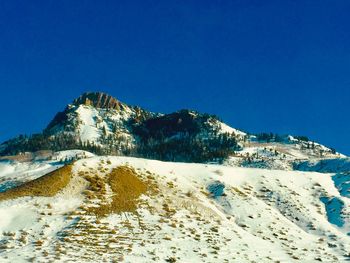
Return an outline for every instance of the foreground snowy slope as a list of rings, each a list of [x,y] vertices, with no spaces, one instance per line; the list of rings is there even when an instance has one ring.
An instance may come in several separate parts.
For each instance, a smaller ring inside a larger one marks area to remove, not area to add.
[[[234,168],[217,165],[173,163],[126,157],[105,156],[83,159],[28,184],[0,194],[0,262],[47,262],[51,260],[59,262],[264,262],[344,262],[350,258],[350,239],[349,198],[338,190],[334,175],[311,172],[284,171],[247,168]],[[7,163],[2,166],[3,171],[22,165],[29,164]],[[6,182],[19,179],[24,173],[10,178],[6,177]],[[53,186],[51,179],[60,182],[59,187]]]

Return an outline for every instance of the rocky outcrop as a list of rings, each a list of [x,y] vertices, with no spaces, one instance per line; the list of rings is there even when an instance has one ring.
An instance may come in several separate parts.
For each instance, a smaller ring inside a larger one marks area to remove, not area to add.
[[[107,94],[100,92],[88,92],[83,94],[73,101],[74,106],[75,105],[90,105],[95,107],[96,108],[113,109],[118,110],[122,110],[127,106],[122,103],[113,97]]]

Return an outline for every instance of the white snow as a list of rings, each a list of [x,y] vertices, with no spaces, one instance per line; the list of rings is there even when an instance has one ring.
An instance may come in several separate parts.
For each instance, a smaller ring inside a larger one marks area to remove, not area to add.
[[[52,171],[62,166],[62,164],[55,162],[47,161],[49,162],[27,162],[5,161],[0,161],[0,192],[5,189],[1,189],[3,188],[6,183],[12,182],[16,185],[39,177]]]
[[[94,262],[117,260],[125,262],[144,262],[174,260],[181,262],[313,262],[320,260],[326,262],[342,262],[346,260],[350,250],[349,221],[349,198],[341,193],[334,183],[333,174],[230,167],[217,165],[173,163],[126,157],[103,156],[84,159],[77,161],[74,166],[75,177],[68,187],[55,197],[29,197],[0,202],[0,215],[4,215],[0,220],[0,244],[4,245],[0,253],[5,262],[21,262],[34,256],[39,261],[55,260],[61,262],[67,261]],[[129,165],[140,173],[152,175],[159,186],[161,193],[157,197],[143,196],[144,204],[139,207],[137,215],[127,213],[115,214],[99,219],[79,213],[75,216],[69,218],[65,215],[69,212],[79,211],[78,207],[86,202],[81,193],[86,186],[86,182],[78,177],[79,172],[91,171],[103,175],[119,165]],[[213,197],[208,193],[207,187],[215,182],[219,182],[224,185],[224,195]],[[344,203],[344,207],[328,207],[320,198],[335,198]],[[23,231],[27,233],[25,243],[19,241]],[[344,221],[343,225],[332,224],[335,218]],[[38,247],[33,242],[41,239],[44,243]],[[89,229],[89,235],[85,237],[85,229]],[[11,169],[7,166],[3,171]],[[168,209],[164,210],[165,203]]]
[[[53,159],[57,160],[61,160],[74,158],[79,159],[89,158],[94,156],[96,155],[87,151],[81,150],[67,150],[63,151],[55,152]]]
[[[242,136],[242,137],[246,135],[247,134],[243,132],[234,128],[233,128],[222,122],[220,122],[221,130],[225,133],[231,133],[229,134],[234,133],[236,135]]]
[[[97,127],[97,123],[96,122],[98,114],[98,112],[95,108],[82,105],[80,105],[76,111],[79,115],[78,114],[78,119],[80,122],[79,127],[80,137],[83,142],[89,141],[93,142],[97,141],[100,136],[100,131]]]

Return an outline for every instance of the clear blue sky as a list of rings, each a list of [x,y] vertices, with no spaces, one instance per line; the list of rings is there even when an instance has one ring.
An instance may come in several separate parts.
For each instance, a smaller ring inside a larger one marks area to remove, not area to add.
[[[268,131],[304,135],[350,155],[350,125],[349,121],[350,75],[350,0],[326,1],[288,1],[250,0],[206,1],[150,1],[146,0],[134,1],[32,1],[2,0],[0,4],[0,74],[1,104],[0,142],[21,133],[40,132],[56,113],[84,91],[104,91],[129,104],[138,105],[153,111],[170,112],[183,108],[189,108],[218,115],[230,125],[252,132]]]

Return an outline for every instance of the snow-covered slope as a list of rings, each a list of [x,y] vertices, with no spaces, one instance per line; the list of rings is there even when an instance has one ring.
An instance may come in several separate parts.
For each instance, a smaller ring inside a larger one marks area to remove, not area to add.
[[[25,262],[32,260],[39,262],[193,262],[342,262],[350,259],[350,238],[349,197],[343,194],[334,180],[333,174],[230,167],[218,165],[173,163],[127,157],[99,156],[75,161],[71,169],[72,175],[69,183],[52,197],[32,196],[6,199],[7,193],[0,194],[0,262]],[[24,174],[11,172],[21,165],[27,165],[28,172],[38,169],[35,165],[6,163],[0,173],[12,174],[11,178],[6,176],[8,182],[21,179]],[[127,199],[133,195],[138,201]],[[117,192],[118,184],[123,185]]]
[[[286,140],[268,142],[255,140],[254,136],[251,136],[243,142],[241,142],[242,150],[237,152],[225,160],[226,165],[269,169],[292,170],[303,170],[310,166],[314,166],[316,164],[322,165],[327,162],[328,170],[319,170],[315,169],[312,171],[329,172],[336,172],[336,166],[342,166],[344,170],[349,170],[349,166],[343,161],[346,156],[320,144],[310,141],[304,141],[296,139],[291,136],[284,136]]]
[[[350,158],[333,158],[329,159],[323,159],[319,160],[317,159],[296,163],[294,169],[305,171],[313,171],[331,173],[329,172],[336,173],[346,173],[350,172]]]
[[[37,178],[55,170],[63,166],[67,161],[74,160],[89,158],[94,156],[94,154],[85,151],[77,150],[71,150],[67,151],[63,151],[57,152],[51,155],[49,159],[45,161],[40,159],[41,160],[36,161],[35,158],[31,161],[21,162],[22,161],[6,160],[0,161],[0,192],[4,192],[6,190]]]

